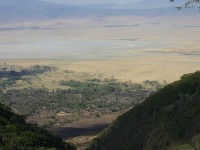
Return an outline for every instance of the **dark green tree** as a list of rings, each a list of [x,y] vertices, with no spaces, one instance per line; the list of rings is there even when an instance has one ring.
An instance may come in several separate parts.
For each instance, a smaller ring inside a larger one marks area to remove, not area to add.
[[[200,0],[188,0],[181,5],[182,6],[177,6],[178,11],[179,10],[183,8],[188,8],[198,6],[200,2]],[[170,0],[170,2],[176,2],[176,0]]]

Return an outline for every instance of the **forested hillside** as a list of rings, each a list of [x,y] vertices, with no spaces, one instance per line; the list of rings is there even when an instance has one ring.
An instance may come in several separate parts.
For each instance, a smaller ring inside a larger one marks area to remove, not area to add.
[[[1,104],[0,105],[0,150],[65,150],[65,146],[61,139],[52,135],[47,131],[44,130],[40,128],[36,125],[30,124],[25,123],[24,118],[23,116],[19,116],[15,114],[8,108]]]
[[[102,133],[99,136],[94,142],[90,148],[92,149],[111,150],[155,150],[169,149],[172,150],[188,150],[199,149],[200,143],[200,76],[200,71],[189,74],[183,75],[180,80],[166,86],[158,92],[154,94],[149,97],[141,104],[139,104],[134,108],[128,112],[118,118],[111,126]]]

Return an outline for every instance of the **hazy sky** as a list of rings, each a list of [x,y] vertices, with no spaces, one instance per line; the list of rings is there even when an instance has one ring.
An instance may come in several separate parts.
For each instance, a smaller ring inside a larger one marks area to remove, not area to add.
[[[121,5],[125,5],[136,2],[140,1],[142,0],[41,0],[43,1],[57,3],[63,3],[71,5],[82,5],[97,4],[112,4]]]

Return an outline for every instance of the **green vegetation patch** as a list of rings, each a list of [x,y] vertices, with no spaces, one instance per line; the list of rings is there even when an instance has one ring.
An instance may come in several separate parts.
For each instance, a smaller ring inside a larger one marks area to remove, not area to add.
[[[23,78],[26,76],[36,76],[40,74],[54,70],[55,70],[55,68],[47,66],[40,66],[38,65],[32,66],[28,68],[23,68],[16,66],[12,66],[2,65],[4,66],[0,66],[0,89],[4,89],[8,86],[10,86],[16,83],[17,80],[30,80],[27,78]]]
[[[47,121],[40,125],[44,125],[46,127],[57,125],[62,125],[78,120],[82,118],[95,117],[99,117],[104,114],[108,114],[112,112],[122,111],[132,107],[141,102],[151,93],[152,89],[156,90],[153,85],[152,88],[146,88],[142,84],[138,84],[130,82],[120,82],[112,77],[113,78],[98,79],[94,78],[81,81],[72,80],[60,81],[60,85],[68,87],[67,90],[49,90],[44,88],[38,89],[29,88],[25,89],[11,90],[6,91],[2,90],[0,92],[0,102],[4,103],[7,106],[11,107],[17,113],[30,116],[34,116],[43,115],[43,120]],[[72,117],[63,117],[59,116],[60,113],[65,114],[72,114]]]

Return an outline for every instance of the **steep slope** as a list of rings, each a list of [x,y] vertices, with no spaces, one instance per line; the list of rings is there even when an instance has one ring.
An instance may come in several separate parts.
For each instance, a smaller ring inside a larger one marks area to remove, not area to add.
[[[0,105],[0,150],[51,150],[65,150],[65,148],[64,144],[61,139],[58,138],[53,136],[48,132],[42,129],[41,129],[35,125],[27,124],[25,123],[24,118],[13,113],[7,108],[1,104]]]
[[[171,150],[180,148],[187,149],[186,147],[191,150],[193,145],[183,145],[188,143],[192,140],[194,145],[199,146],[200,142],[199,134],[200,132],[200,71],[182,76],[180,80],[168,85],[161,90],[155,94],[146,99],[143,103],[137,106],[125,114],[121,116],[107,129],[95,140],[90,149],[113,150],[156,150],[169,149]],[[180,147],[182,145],[184,146]]]

